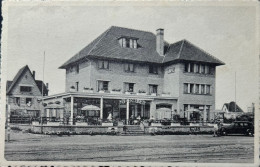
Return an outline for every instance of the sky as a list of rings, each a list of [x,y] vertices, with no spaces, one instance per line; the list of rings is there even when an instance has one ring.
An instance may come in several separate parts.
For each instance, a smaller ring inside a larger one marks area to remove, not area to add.
[[[164,37],[167,42],[173,43],[186,38],[189,41],[224,62],[225,65],[217,67],[216,84],[216,109],[221,109],[224,103],[235,100],[235,73],[236,75],[236,102],[245,112],[252,102],[258,104],[258,71],[259,51],[257,47],[256,5],[224,6],[209,6],[196,4],[196,5],[177,5],[172,2],[172,4],[156,6],[151,5],[141,6],[132,3],[119,5],[115,6],[106,4],[102,5],[90,5],[84,4],[79,6],[68,3],[62,6],[57,4],[52,6],[31,5],[17,5],[9,6],[8,11],[8,29],[7,54],[2,56],[7,56],[7,79],[11,81],[19,69],[27,64],[32,71],[36,71],[36,79],[43,79],[43,56],[45,51],[45,59],[44,82],[49,83],[50,94],[61,93],[65,91],[65,70],[57,68],[87,45],[98,36],[111,26],[118,26],[148,31],[155,33],[156,29],[160,28],[164,28]]]

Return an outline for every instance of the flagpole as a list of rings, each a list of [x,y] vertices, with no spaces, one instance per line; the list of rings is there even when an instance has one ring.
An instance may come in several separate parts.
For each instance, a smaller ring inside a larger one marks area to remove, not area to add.
[[[236,71],[235,73],[235,113],[236,111]]]
[[[42,94],[41,92],[42,98],[42,109],[41,120],[41,124],[43,124],[42,115],[43,117],[44,111],[43,98],[44,91],[43,93],[44,89],[43,87],[44,85],[44,77],[45,63],[45,52],[44,50],[43,61],[43,74],[42,87]]]

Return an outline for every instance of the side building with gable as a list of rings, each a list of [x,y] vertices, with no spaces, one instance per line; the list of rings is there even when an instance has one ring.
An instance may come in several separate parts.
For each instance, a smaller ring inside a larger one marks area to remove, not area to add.
[[[42,80],[36,80],[35,77],[35,71],[31,72],[31,71],[28,66],[29,65],[26,65],[19,70],[12,81],[7,81],[6,88],[6,99],[7,103],[10,107],[10,114],[11,122],[19,122],[18,118],[22,119],[24,117],[38,118],[41,117],[42,103],[42,96],[48,96],[48,84],[45,85]]]

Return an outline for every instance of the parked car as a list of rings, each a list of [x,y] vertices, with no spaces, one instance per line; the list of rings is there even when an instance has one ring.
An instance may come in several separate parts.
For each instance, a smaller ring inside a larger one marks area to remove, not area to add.
[[[236,134],[242,134],[250,136],[254,136],[254,126],[252,122],[246,121],[236,121],[234,122],[229,125],[225,125],[220,128],[220,130],[219,130],[221,135]]]

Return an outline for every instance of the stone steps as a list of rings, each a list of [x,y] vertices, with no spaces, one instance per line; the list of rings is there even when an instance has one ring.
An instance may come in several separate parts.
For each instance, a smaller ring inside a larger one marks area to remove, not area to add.
[[[121,135],[124,136],[134,136],[141,135],[145,135],[144,131],[139,127],[141,126],[128,126],[126,132],[122,132]]]

